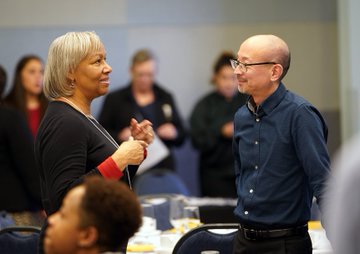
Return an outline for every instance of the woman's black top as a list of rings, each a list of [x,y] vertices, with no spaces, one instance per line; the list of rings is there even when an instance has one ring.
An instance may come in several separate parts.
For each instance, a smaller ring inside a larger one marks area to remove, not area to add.
[[[85,176],[94,174],[101,175],[97,167],[116,151],[116,147],[105,137],[105,131],[101,125],[94,121],[93,122],[87,117],[64,102],[58,101],[52,101],[49,105],[39,128],[35,144],[35,154],[40,172],[40,178],[42,197],[44,208],[48,215],[52,214],[58,210],[65,195],[69,189],[82,182]],[[131,179],[135,175],[137,167],[129,166],[130,175]],[[127,180],[127,174],[125,171],[122,179]]]

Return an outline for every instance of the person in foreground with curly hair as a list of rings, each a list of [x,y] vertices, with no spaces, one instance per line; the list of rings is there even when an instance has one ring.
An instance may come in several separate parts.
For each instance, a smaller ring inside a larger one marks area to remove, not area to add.
[[[141,224],[141,207],[135,195],[124,183],[113,180],[107,180],[98,176],[92,176],[85,178],[84,183],[75,187],[68,192],[64,199],[60,210],[53,214],[48,219],[48,227],[46,231],[44,243],[45,253],[50,254],[64,253],[69,254],[79,254],[120,253],[121,246],[138,230]]]

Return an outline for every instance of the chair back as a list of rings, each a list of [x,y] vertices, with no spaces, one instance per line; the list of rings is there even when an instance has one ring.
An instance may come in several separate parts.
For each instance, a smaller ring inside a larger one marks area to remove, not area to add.
[[[234,224],[206,224],[190,231],[183,236],[176,244],[173,251],[173,254],[179,254],[200,253],[206,250],[213,250],[218,251],[222,254],[233,253],[233,241],[238,229],[238,224]]]
[[[152,169],[135,177],[134,188],[137,195],[162,194],[181,194],[187,196],[191,195],[188,189],[180,177],[174,172],[164,169]]]
[[[27,254],[34,254],[38,253],[39,237],[41,230],[39,227],[27,226],[11,226],[0,230],[0,254],[12,254],[16,253]]]
[[[12,226],[16,224],[15,223],[10,215],[6,211],[2,210],[1,212],[0,210],[0,230],[6,227]]]
[[[201,205],[203,206],[199,206],[200,215],[200,219],[202,223],[206,224],[223,223],[237,223],[238,221],[234,214],[234,210],[237,206],[227,205]]]

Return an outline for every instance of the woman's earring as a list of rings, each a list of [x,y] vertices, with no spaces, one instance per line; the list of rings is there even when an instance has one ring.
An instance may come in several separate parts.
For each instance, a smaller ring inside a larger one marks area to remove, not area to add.
[[[72,79],[70,82],[70,88],[74,89],[75,87],[74,81]]]

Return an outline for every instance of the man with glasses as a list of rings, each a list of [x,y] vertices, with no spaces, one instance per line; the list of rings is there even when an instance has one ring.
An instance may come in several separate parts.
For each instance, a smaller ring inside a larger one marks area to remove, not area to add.
[[[324,185],[329,175],[330,169],[330,162],[326,145],[327,133],[327,127],[324,120],[318,110],[303,98],[287,90],[282,81],[290,67],[290,52],[286,43],[281,39],[273,35],[257,35],[247,39],[241,45],[236,59],[230,61],[237,77],[239,91],[250,95],[247,104],[239,109],[235,116],[233,148],[235,159],[236,184],[238,197],[238,204],[235,210],[235,214],[239,220],[239,230],[234,242],[234,253],[296,253],[303,254],[312,253],[312,244],[308,233],[307,222],[309,221],[313,196],[317,199],[318,204],[322,207]]]

